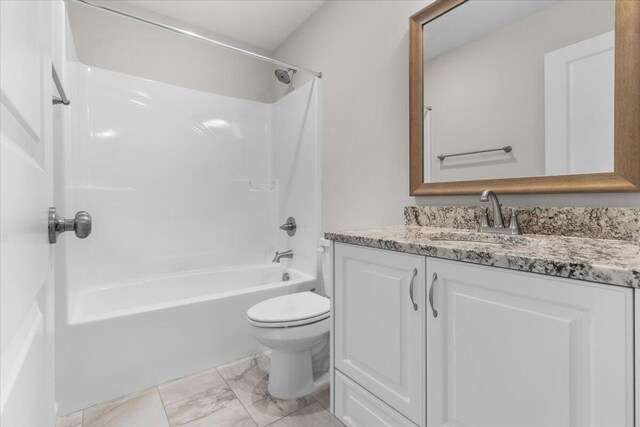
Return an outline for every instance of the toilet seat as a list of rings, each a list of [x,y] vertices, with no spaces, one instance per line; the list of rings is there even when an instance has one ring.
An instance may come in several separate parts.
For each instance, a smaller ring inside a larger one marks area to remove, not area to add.
[[[330,303],[329,299],[311,292],[301,292],[272,298],[261,302],[251,307],[247,312],[247,318],[249,323],[255,326],[267,328],[279,328],[305,325],[317,322],[330,317]]]

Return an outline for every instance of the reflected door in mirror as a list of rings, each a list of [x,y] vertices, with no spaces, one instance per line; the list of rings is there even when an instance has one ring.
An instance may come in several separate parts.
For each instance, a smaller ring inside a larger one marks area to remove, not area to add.
[[[610,172],[614,172],[614,75],[615,1],[469,0],[426,23],[423,28],[423,168],[424,182],[430,183]]]

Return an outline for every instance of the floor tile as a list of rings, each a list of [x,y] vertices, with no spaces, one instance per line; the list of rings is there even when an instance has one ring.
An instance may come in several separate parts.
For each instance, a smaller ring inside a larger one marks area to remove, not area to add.
[[[330,388],[331,387],[327,386],[313,393],[312,395],[325,409],[329,410],[330,408]]]
[[[59,418],[56,423],[56,427],[81,427],[82,423],[82,419],[83,411],[78,411],[68,415],[64,417]]]
[[[194,395],[188,398],[165,406],[166,412],[170,422],[171,427],[179,427],[183,426],[194,427],[255,427],[256,425],[235,395],[228,386],[210,389]]]
[[[217,389],[224,388],[228,390],[227,384],[217,370],[213,368],[159,385],[158,388],[164,405],[167,406],[171,404],[185,399],[202,392],[212,389]]]
[[[269,427],[343,427],[344,425],[336,418],[327,411],[320,403],[316,402],[270,425]]]
[[[261,353],[217,368],[259,427],[265,426],[289,414],[307,406],[316,400],[310,396],[297,399],[285,400],[277,399],[270,396],[267,389],[270,364],[270,359]]]
[[[145,391],[92,407],[84,411],[83,427],[167,427],[169,426],[158,390],[154,387]]]

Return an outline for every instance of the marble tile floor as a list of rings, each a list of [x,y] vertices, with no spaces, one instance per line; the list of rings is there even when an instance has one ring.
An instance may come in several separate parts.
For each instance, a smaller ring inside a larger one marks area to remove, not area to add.
[[[232,427],[336,427],[344,425],[329,413],[329,387],[325,388],[305,397],[291,400],[275,399],[268,394],[267,385],[270,362],[269,353],[261,353],[181,378],[71,414],[58,420],[56,427]]]

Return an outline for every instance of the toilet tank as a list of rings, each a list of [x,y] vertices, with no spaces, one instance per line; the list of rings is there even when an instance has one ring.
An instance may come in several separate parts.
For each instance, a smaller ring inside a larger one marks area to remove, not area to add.
[[[318,250],[320,258],[321,269],[319,277],[322,285],[322,292],[326,297],[332,298],[333,288],[333,248],[332,241],[320,237],[319,242]]]

